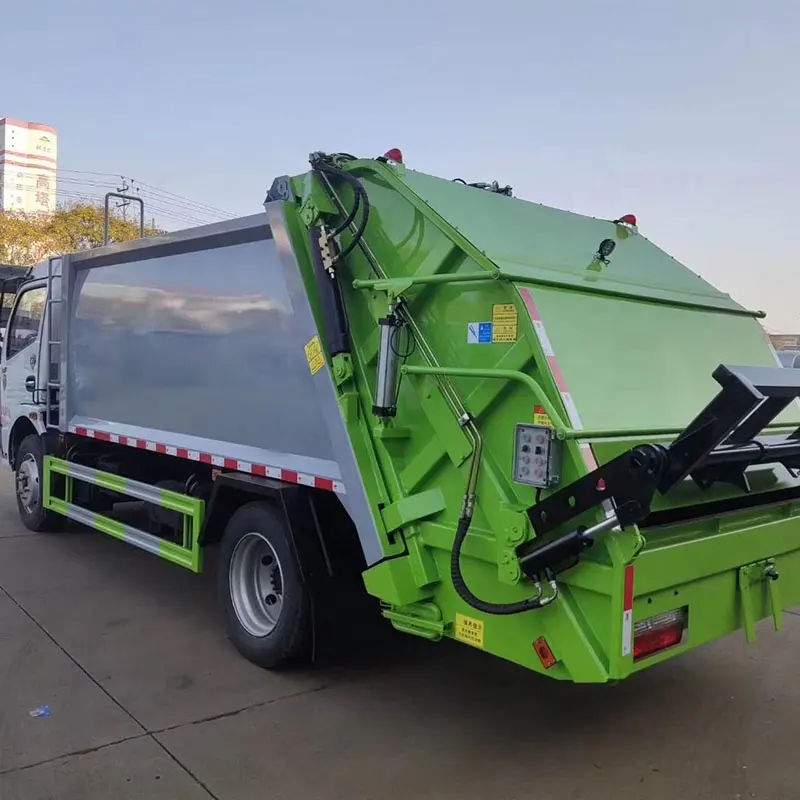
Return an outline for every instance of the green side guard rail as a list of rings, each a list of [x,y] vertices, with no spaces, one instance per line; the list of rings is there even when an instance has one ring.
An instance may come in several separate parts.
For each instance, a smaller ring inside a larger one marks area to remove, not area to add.
[[[203,500],[46,455],[44,462],[44,483],[43,502],[44,508],[93,528],[197,573],[202,570],[202,551],[198,540],[204,516],[205,505]],[[181,544],[171,542],[94,511],[80,507],[73,502],[75,480],[91,484],[103,489],[152,504],[182,515],[183,520]],[[56,497],[53,493],[53,480],[55,475],[64,476],[64,498]]]

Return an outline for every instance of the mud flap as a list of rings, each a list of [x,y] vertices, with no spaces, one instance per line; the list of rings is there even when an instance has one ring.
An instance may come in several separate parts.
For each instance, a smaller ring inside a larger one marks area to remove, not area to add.
[[[753,644],[756,640],[756,623],[758,619],[754,603],[754,592],[763,592],[766,587],[767,598],[775,630],[780,631],[783,625],[782,612],[779,589],[779,575],[775,563],[775,559],[771,558],[743,566],[738,569],[738,583],[743,624],[747,642]]]

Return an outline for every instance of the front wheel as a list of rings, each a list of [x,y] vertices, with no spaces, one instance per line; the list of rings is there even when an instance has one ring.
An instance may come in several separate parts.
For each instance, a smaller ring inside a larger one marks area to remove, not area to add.
[[[225,614],[227,633],[237,650],[250,661],[265,668],[275,669],[309,655],[312,632],[310,595],[302,578],[284,515],[267,502],[252,502],[240,508],[230,519],[221,542],[218,581],[218,592]]]
[[[43,503],[43,450],[41,438],[35,434],[30,434],[23,439],[16,454],[15,465],[15,484],[17,504],[21,520],[28,529],[37,532],[58,530],[62,526],[64,518],[45,509]]]

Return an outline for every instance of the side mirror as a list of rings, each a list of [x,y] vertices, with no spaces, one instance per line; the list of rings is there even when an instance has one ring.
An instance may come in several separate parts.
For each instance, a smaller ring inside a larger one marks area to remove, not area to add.
[[[31,375],[26,378],[25,382],[25,386],[26,390],[32,394],[36,391],[36,380],[35,376]]]

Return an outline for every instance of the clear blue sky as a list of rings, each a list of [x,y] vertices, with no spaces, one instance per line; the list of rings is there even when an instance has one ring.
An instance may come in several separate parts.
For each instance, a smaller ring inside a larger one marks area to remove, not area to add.
[[[3,3],[1,115],[53,124],[59,131],[59,165],[67,169],[119,173],[237,214],[256,212],[274,175],[304,170],[309,152],[318,149],[372,155],[398,145],[410,167],[450,177],[500,180],[524,198],[603,217],[635,212],[643,233],[744,304],[766,310],[770,330],[800,332],[800,238],[796,235],[800,196],[800,5],[797,1],[686,0],[564,1],[517,0],[285,1],[136,0],[117,4],[101,0],[40,0],[35,4]]]

